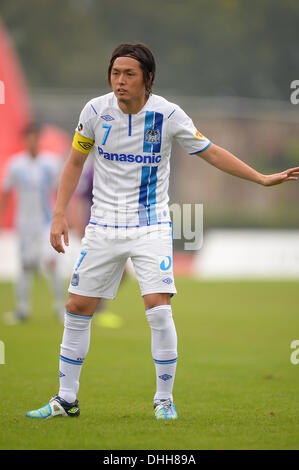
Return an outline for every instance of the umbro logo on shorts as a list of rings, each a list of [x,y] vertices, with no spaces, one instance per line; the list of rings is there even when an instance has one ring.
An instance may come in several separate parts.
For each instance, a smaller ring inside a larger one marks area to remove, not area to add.
[[[172,279],[168,277],[168,278],[163,279],[162,283],[163,282],[167,284],[169,285],[174,281]]]

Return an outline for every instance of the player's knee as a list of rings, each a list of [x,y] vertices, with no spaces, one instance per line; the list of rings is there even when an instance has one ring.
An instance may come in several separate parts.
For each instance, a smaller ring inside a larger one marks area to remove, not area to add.
[[[172,311],[170,306],[166,305],[161,305],[163,306],[158,306],[147,310],[146,313],[147,319],[150,326],[152,328],[156,330],[164,330],[168,329],[170,322],[172,323]]]
[[[88,301],[78,296],[74,297],[70,297],[67,302],[66,305],[66,310],[70,313],[81,315],[90,315],[94,313],[93,308],[89,305]]]
[[[152,294],[148,294],[144,296],[144,300],[145,308],[146,310],[163,305],[170,305],[170,294],[168,293],[156,293]]]

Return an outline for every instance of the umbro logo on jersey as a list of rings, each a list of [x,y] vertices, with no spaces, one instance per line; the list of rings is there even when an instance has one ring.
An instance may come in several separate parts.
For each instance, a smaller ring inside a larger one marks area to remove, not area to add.
[[[102,115],[101,118],[106,121],[111,121],[115,119],[111,116],[107,114],[108,115]]]
[[[78,143],[84,150],[88,150],[93,147],[93,143],[79,141],[78,139]]]
[[[59,376],[60,378],[65,377],[65,374],[60,371],[59,372]]]

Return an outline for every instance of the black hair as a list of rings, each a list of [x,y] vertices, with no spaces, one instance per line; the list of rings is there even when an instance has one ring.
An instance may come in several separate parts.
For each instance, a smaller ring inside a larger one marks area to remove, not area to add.
[[[144,81],[146,89],[146,94],[149,95],[151,91],[154,80],[156,67],[154,56],[149,47],[144,44],[122,43],[117,46],[112,53],[108,70],[108,82],[111,87],[111,71],[115,60],[119,57],[129,57],[133,58],[139,62],[143,73]]]
[[[23,133],[25,137],[26,137],[31,134],[36,134],[36,135],[40,134],[41,129],[40,125],[36,122],[31,122],[24,128]]]

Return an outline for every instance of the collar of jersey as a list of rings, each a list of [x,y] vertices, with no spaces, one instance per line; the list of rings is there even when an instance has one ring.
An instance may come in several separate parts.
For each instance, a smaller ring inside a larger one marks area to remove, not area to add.
[[[114,93],[113,94],[113,101],[114,105],[120,112],[123,116],[129,116],[130,113],[124,113],[119,106],[118,103],[117,99]],[[152,100],[153,95],[151,94],[148,99],[144,106],[141,109],[138,113],[133,114],[134,116],[138,116],[139,115],[146,110],[146,109],[148,105]]]

